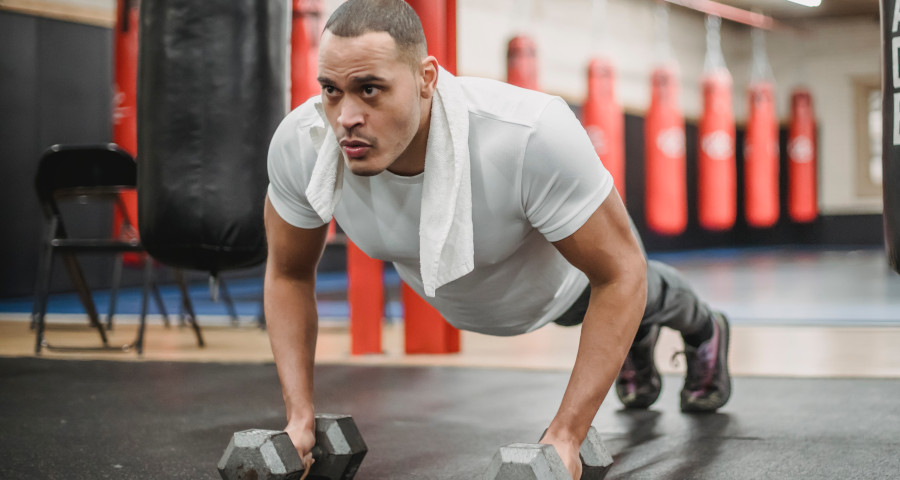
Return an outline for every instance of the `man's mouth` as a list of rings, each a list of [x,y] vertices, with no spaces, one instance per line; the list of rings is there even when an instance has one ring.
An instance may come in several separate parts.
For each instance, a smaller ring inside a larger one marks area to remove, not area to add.
[[[360,158],[366,155],[371,148],[371,145],[365,142],[356,140],[344,140],[339,143],[347,157],[352,159],[356,158]]]

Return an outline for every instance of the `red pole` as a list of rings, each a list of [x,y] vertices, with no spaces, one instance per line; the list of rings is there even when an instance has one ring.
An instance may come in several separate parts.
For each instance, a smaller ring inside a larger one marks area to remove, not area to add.
[[[353,243],[347,241],[348,301],[350,308],[350,320],[351,354],[355,355],[377,353],[382,353],[381,329],[384,307],[383,265],[381,261],[369,257]]]
[[[445,68],[453,74],[457,75],[457,15],[456,0],[445,0],[446,22],[447,55]]]
[[[114,80],[113,141],[134,157],[137,153],[137,113],[136,109],[139,17],[139,0],[118,0],[116,20],[114,31]],[[137,235],[138,224],[137,191],[127,191],[119,194],[126,211],[114,207],[113,232],[114,237]],[[143,265],[142,255],[131,253],[124,253],[122,261],[131,266]],[[123,223],[127,219],[134,231],[123,231]]]
[[[459,351],[459,331],[448,324],[436,309],[423,300],[407,286],[403,285],[403,301],[404,305],[406,353],[455,353]],[[425,32],[429,54],[435,56],[439,64],[455,67],[455,25],[450,26],[449,9],[456,4],[449,5],[447,0],[407,0],[420,17]],[[454,39],[452,47],[448,46],[451,34]]]
[[[291,108],[295,108],[311,97],[318,94],[320,89],[317,79],[317,68],[319,40],[323,28],[322,19],[322,0],[293,0],[293,6],[291,44]]]

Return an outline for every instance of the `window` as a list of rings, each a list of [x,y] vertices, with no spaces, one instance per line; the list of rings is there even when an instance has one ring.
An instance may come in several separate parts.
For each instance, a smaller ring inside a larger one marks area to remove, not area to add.
[[[856,84],[857,165],[856,172],[856,192],[859,197],[881,197],[882,175],[882,95],[880,81],[877,77],[857,79]]]

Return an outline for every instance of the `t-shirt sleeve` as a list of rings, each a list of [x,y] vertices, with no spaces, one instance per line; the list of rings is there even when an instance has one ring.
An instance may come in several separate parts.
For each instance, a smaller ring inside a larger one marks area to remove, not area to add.
[[[269,178],[268,197],[276,212],[287,222],[295,227],[310,229],[320,227],[325,223],[310,205],[305,193],[316,158],[316,153],[309,135],[308,128],[299,127],[292,117],[296,111],[282,122],[274,134],[268,153],[268,172]]]
[[[544,109],[528,141],[522,167],[522,198],[525,214],[531,224],[551,242],[561,240],[571,235],[581,228],[607,197],[613,188],[613,179],[598,157],[591,142],[582,126],[566,103],[561,98],[555,98]]]

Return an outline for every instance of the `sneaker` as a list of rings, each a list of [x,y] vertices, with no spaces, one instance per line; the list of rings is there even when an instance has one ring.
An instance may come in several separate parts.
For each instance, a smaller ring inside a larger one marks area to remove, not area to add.
[[[681,392],[681,411],[686,412],[714,412],[728,401],[731,391],[731,380],[728,369],[729,326],[726,317],[722,313],[714,312],[712,317],[714,327],[712,337],[698,347],[686,346],[684,353],[687,365],[687,372],[684,387]]]
[[[619,399],[626,408],[645,409],[654,403],[660,395],[661,387],[661,377],[656,367],[654,359],[654,352],[661,328],[655,324],[642,339],[633,343],[625,359],[624,363],[616,381],[616,392]]]

